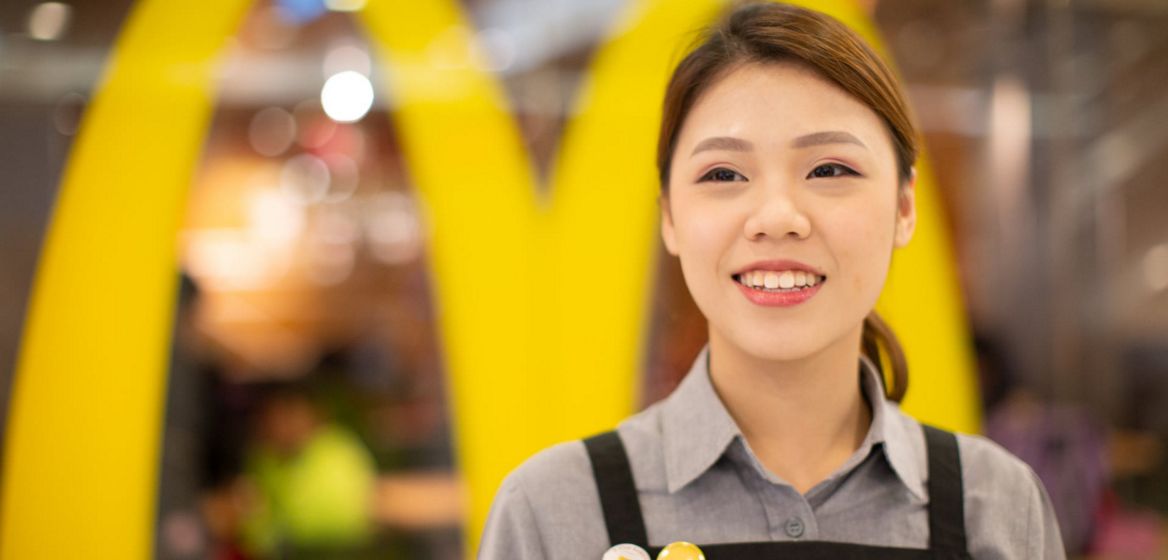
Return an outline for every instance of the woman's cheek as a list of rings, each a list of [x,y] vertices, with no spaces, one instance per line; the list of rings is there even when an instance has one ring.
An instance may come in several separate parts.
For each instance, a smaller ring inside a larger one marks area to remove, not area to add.
[[[708,252],[715,245],[725,239],[727,232],[731,226],[724,220],[721,212],[716,207],[706,207],[700,212],[688,212],[682,215],[678,233],[684,244],[694,248],[703,253]]]
[[[883,285],[885,278],[893,244],[893,222],[889,220],[877,220],[871,219],[875,214],[871,207],[860,213],[836,213],[826,223],[831,224],[830,230],[821,232],[827,240],[843,278],[844,282],[853,293],[863,293],[869,291],[873,284]]]
[[[833,207],[829,220],[824,223],[836,236],[849,239],[848,246],[856,250],[869,251],[873,250],[882,251],[885,244],[890,252],[894,240],[896,209],[890,201],[868,197],[859,197]]]

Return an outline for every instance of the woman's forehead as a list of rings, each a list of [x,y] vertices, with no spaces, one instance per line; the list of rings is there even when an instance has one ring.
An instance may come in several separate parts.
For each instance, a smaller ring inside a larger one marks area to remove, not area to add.
[[[679,144],[695,144],[711,134],[731,136],[753,136],[758,140],[789,141],[802,136],[830,130],[840,130],[856,136],[870,146],[878,142],[888,142],[885,125],[877,114],[838,86],[807,67],[794,63],[741,64],[718,78],[695,102],[680,131]]]

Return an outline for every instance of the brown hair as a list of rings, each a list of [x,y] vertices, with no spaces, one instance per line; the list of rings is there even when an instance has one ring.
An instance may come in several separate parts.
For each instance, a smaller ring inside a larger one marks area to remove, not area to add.
[[[671,162],[680,128],[700,95],[732,69],[743,64],[793,62],[815,71],[866,105],[886,123],[893,143],[901,188],[907,188],[918,151],[915,127],[901,88],[891,71],[861,38],[840,22],[822,13],[785,4],[766,2],[743,5],[735,9],[719,24],[709,30],[698,45],[677,66],[667,86],[658,143],[657,162],[663,197],[668,197]],[[889,399],[899,402],[907,390],[908,373],[903,351],[889,326],[873,310],[863,321],[862,351],[884,375],[885,366],[881,350],[891,366],[891,381],[886,383],[886,393]]]

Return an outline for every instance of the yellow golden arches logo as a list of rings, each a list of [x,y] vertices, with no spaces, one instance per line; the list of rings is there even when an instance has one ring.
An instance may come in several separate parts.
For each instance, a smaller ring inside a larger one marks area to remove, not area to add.
[[[431,66],[425,52],[435,36],[469,26],[453,0],[410,2],[371,0],[361,17],[381,54],[412,176],[436,226],[431,251],[441,332],[451,379],[458,459],[471,489],[470,554],[494,490],[504,473],[537,448],[610,426],[633,410],[638,358],[656,237],[655,183],[651,157],[660,99],[670,62],[692,30],[712,19],[721,1],[645,0],[633,3],[612,39],[600,49],[580,97],[580,112],[567,129],[549,200],[541,200],[497,83],[472,65]],[[150,554],[168,332],[172,319],[177,226],[210,113],[216,54],[249,5],[242,0],[211,0],[197,4],[147,0],[137,6],[117,46],[69,161],[37,275],[14,383],[0,499],[0,558],[110,557],[145,558]],[[907,409],[920,418],[965,431],[977,428],[972,376],[952,264],[930,174],[924,168],[918,185],[919,233],[910,248],[899,253],[881,307],[906,344],[915,374]],[[850,1],[802,2],[835,15],[876,42],[871,23]]]

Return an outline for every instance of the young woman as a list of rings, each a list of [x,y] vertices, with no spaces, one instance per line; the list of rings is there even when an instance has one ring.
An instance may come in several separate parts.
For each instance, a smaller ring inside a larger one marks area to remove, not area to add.
[[[925,427],[897,408],[908,378],[896,340],[873,312],[895,248],[905,245],[913,234],[916,136],[901,89],[888,69],[854,33],[830,17],[796,7],[768,3],[739,7],[678,65],[667,88],[658,152],[664,244],[679,260],[689,291],[709,323],[709,342],[675,393],[622,423],[615,432],[553,447],[527,461],[506,479],[493,505],[480,550],[482,560],[652,558],[667,544],[667,558],[899,558],[1057,559],[1065,557],[1053,511],[1040,482],[1028,467],[988,440]],[[880,348],[891,358],[893,384],[884,387]]]

